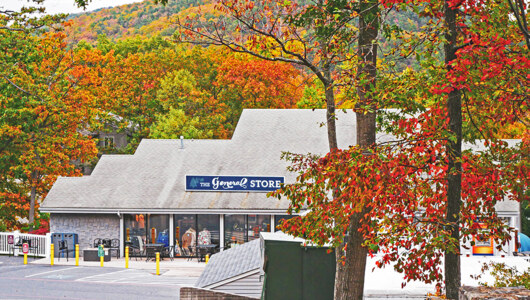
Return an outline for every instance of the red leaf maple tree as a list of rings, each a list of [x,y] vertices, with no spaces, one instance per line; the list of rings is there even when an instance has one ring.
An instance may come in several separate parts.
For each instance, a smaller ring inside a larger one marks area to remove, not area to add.
[[[400,108],[401,117],[385,126],[397,139],[392,142],[379,144],[368,151],[360,147],[333,151],[321,159],[292,154],[286,155],[293,163],[292,170],[299,173],[297,183],[289,185],[272,195],[288,197],[292,203],[290,213],[308,209],[308,213],[284,222],[280,228],[294,235],[308,238],[321,244],[330,242],[338,246],[348,227],[347,218],[353,213],[363,212],[364,221],[360,230],[371,253],[379,252],[379,266],[392,262],[397,271],[404,273],[406,281],[415,280],[434,282],[441,286],[445,277],[448,298],[454,299],[460,284],[460,243],[469,241],[470,237],[478,233],[480,222],[485,224],[498,246],[507,242],[511,229],[498,218],[494,205],[504,199],[520,201],[528,198],[529,170],[528,128],[522,135],[523,139],[518,147],[511,148],[497,137],[501,125],[516,121],[524,122],[528,112],[528,53],[521,42],[522,36],[509,20],[507,8],[488,1],[406,2],[398,1],[384,1],[383,5],[403,9],[412,6],[419,7],[420,14],[434,19],[432,26],[438,26],[446,32],[446,36],[434,36],[430,42],[434,45],[445,46],[445,65],[438,64],[424,53],[424,67],[434,70],[433,87],[422,90],[420,82],[399,81],[398,86],[385,86],[388,90],[380,93],[389,101],[378,105]],[[472,129],[464,132],[468,139],[483,138],[479,143],[485,145],[484,151],[462,150],[462,113],[466,124]],[[404,88],[419,92],[413,96],[424,98],[422,106],[416,98],[408,102],[392,91],[398,91]],[[511,39],[499,38],[498,30],[506,30]],[[454,193],[456,188],[456,202],[447,199],[449,192]],[[411,77],[404,73],[402,78],[408,81]],[[445,271],[440,267],[445,256]],[[450,255],[458,260],[446,261]],[[460,101],[464,98],[463,109]]]

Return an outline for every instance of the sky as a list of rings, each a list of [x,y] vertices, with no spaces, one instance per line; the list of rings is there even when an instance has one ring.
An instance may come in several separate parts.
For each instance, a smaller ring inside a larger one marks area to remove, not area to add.
[[[42,6],[46,7],[46,13],[50,14],[63,13],[79,13],[84,11],[83,9],[77,7],[74,0],[45,0]],[[117,6],[135,2],[140,2],[143,0],[92,0],[88,6],[86,11],[94,10],[100,8]],[[0,0],[0,9],[6,9],[17,10],[24,6],[28,6],[32,5],[26,0]]]

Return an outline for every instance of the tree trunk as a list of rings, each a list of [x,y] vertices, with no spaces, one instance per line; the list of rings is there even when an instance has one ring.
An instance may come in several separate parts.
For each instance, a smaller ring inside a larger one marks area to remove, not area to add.
[[[335,291],[335,299],[346,300],[362,300],[363,298],[365,274],[367,255],[367,249],[362,246],[364,239],[363,234],[358,231],[362,222],[363,213],[356,213],[350,218],[349,237],[346,243],[347,247],[345,253],[345,257],[343,258],[338,255],[338,248],[336,250],[337,262],[337,270],[341,269],[341,272],[336,274]]]
[[[33,224],[34,220],[35,211],[36,195],[36,187],[38,175],[36,170],[31,173],[31,182],[30,201],[30,208],[28,220],[29,220],[29,224]]]
[[[448,164],[447,207],[446,216],[449,227],[451,238],[458,242],[456,251],[445,250],[445,261],[444,265],[446,288],[446,297],[449,299],[458,299],[458,292],[461,284],[460,263],[460,251],[459,247],[460,241],[459,218],[461,207],[461,168],[462,122],[462,113],[461,92],[455,89],[449,93],[447,101],[447,106],[449,122],[449,130],[455,139],[450,139],[447,146]],[[445,59],[447,70],[451,70],[450,63],[456,58],[457,34],[457,26],[456,22],[457,10],[450,7],[446,0],[444,9],[445,11],[446,41],[444,45]]]
[[[363,0],[360,4],[359,31],[359,63],[356,77],[361,80],[357,87],[357,93],[359,97],[359,101],[356,106],[356,120],[357,124],[356,133],[357,145],[368,148],[375,145],[376,135],[375,119],[376,115],[376,106],[371,93],[376,85],[376,68],[377,48],[376,43],[379,27],[379,12],[378,1],[370,0]],[[336,275],[335,290],[335,300],[363,300],[364,284],[367,255],[367,249],[362,246],[364,239],[363,235],[360,231],[364,216],[367,212],[366,208],[360,212],[353,214],[350,219],[349,234],[344,261],[337,261],[337,269],[342,271]]]
[[[326,82],[323,82],[325,90],[326,106],[326,113],[327,125],[328,139],[330,151],[338,148],[337,138],[336,131],[336,126],[335,103],[333,87],[332,82],[326,80]],[[329,68],[325,69],[324,73],[327,78],[330,78],[330,72]]]

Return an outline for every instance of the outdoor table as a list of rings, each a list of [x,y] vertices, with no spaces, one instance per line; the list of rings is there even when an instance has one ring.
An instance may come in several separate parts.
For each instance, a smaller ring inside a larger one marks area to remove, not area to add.
[[[200,261],[206,260],[204,256],[207,254],[213,254],[217,245],[215,244],[208,244],[204,245],[197,245],[197,252],[196,250],[197,258]],[[200,250],[200,249],[204,249],[206,250],[206,254],[202,254]]]
[[[205,248],[211,250],[209,249],[214,249],[218,246],[215,244],[207,244],[205,245],[197,245],[198,248]]]
[[[163,251],[161,254],[161,257],[169,257],[171,261],[173,261],[174,253],[175,246],[173,245],[169,246],[164,246]]]
[[[162,254],[165,244],[157,243],[153,243],[155,244],[145,244],[146,254],[146,261],[150,260],[151,254],[153,259],[156,259],[156,252],[158,252],[161,254],[159,258],[163,259]]]

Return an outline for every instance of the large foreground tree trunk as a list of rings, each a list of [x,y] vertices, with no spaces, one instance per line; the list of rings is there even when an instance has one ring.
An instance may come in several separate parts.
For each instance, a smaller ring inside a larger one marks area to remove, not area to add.
[[[379,27],[379,12],[378,1],[370,0],[362,0],[360,4],[359,31],[359,63],[356,77],[361,80],[362,84],[358,84],[357,89],[359,100],[356,106],[356,129],[357,145],[368,148],[374,145],[376,140],[376,131],[375,127],[376,107],[372,92],[376,83],[376,69],[377,47],[376,43]],[[363,210],[352,215],[349,226],[349,237],[346,243],[345,259],[337,261],[337,271],[335,289],[335,300],[363,300],[365,272],[367,256],[367,249],[362,246],[364,239],[363,234],[359,232],[365,215],[367,211]],[[336,251],[336,256],[339,258],[342,251]]]
[[[462,182],[461,175],[461,167],[462,123],[462,113],[461,92],[456,89],[449,93],[447,101],[447,106],[449,122],[449,130],[455,139],[450,139],[447,146],[448,163],[447,206],[446,216],[449,227],[451,237],[459,243],[460,239],[459,222],[459,218],[461,207],[461,186]],[[446,295],[448,299],[458,299],[458,292],[461,284],[460,263],[459,249],[457,247],[456,251],[446,250],[444,260],[446,291]],[[446,41],[444,45],[445,61],[448,72],[451,68],[450,63],[456,58],[457,38],[457,26],[456,22],[457,10],[450,7],[446,0],[444,9],[445,11]]]

